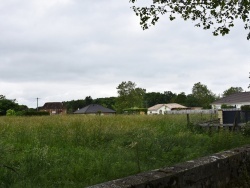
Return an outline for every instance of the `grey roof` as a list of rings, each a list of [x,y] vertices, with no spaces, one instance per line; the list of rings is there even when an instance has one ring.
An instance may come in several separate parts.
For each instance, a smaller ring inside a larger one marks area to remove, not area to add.
[[[74,114],[91,114],[95,113],[95,114],[99,112],[104,113],[115,113],[117,112],[113,110],[102,106],[103,105],[95,104],[91,104],[74,112]]]
[[[240,93],[235,93],[230,95],[226,97],[220,98],[222,99],[217,100],[211,104],[229,104],[244,103],[250,103],[250,92],[238,92]]]

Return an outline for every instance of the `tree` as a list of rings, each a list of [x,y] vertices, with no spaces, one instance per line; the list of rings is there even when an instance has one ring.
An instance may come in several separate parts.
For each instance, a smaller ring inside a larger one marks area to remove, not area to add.
[[[81,108],[82,108],[86,106],[85,100],[81,99],[78,100],[64,101],[63,100],[64,107],[65,105],[67,109],[67,113],[71,114],[72,113]]]
[[[164,93],[156,92],[152,92],[146,93],[144,98],[145,102],[144,101],[145,105],[144,107],[147,108],[153,106],[157,104],[161,104],[170,103],[172,99],[172,98],[176,97],[176,94],[175,94],[170,91],[164,91]]]
[[[167,103],[166,102],[166,100],[165,95],[159,92],[148,92],[150,93],[146,93],[144,98],[145,102],[145,106],[146,108],[149,107],[153,106],[157,104]]]
[[[170,103],[172,99],[172,98],[176,97],[176,94],[171,92],[172,91],[164,91],[164,95],[166,102],[164,103]]]
[[[16,114],[16,112],[14,110],[10,109],[6,111],[6,116],[15,116]]]
[[[86,106],[92,104],[93,102],[93,100],[91,96],[87,96],[86,98],[85,96],[85,102]]]
[[[195,97],[198,102],[198,104],[204,108],[210,108],[210,104],[214,101],[215,101],[216,97],[216,95],[212,93],[213,92],[209,90],[206,85],[204,85],[199,82],[197,83],[195,83],[192,89],[192,93],[193,97]]]
[[[250,0],[153,0],[152,4],[148,6],[144,7],[138,7],[134,6],[132,7],[136,15],[140,17],[140,24],[143,29],[148,29],[151,25],[155,25],[159,19],[161,15],[167,14],[171,21],[175,19],[178,14],[185,20],[191,20],[195,22],[195,26],[200,27],[206,30],[213,28],[213,35],[223,35],[228,34],[230,30],[234,25],[235,20],[241,20],[245,24],[244,27],[246,30],[250,30],[250,21],[249,17],[250,5]],[[248,41],[250,38],[250,31],[247,36]],[[130,0],[130,2],[134,3],[138,0]]]
[[[18,110],[19,105],[15,102],[17,100],[13,99],[15,100],[6,99],[6,97],[2,95],[0,95],[0,115],[6,115],[7,110],[12,109],[14,110]]]
[[[186,101],[185,105],[186,104],[185,106],[192,107],[197,107],[202,105],[199,104],[199,100],[198,102],[197,98],[194,97],[193,94],[189,94],[188,96],[187,94]]]
[[[100,98],[94,99],[94,102],[92,103],[98,104],[111,109],[114,109],[115,101],[116,97],[108,97],[104,98]]]
[[[116,99],[115,106],[116,110],[118,113],[122,113],[123,109],[128,108],[137,107],[139,108],[143,107],[144,97],[146,90],[141,88],[137,88],[135,83],[129,81],[127,82],[123,82],[120,84],[119,84],[117,88],[118,96]]]
[[[174,102],[182,105],[186,105],[186,101],[187,97],[185,93],[183,92],[180,93],[176,96],[173,98],[172,97],[172,102]]]
[[[7,98],[3,95],[0,95],[0,100],[3,100]]]
[[[223,93],[223,97],[225,97],[235,93],[242,92],[243,92],[243,89],[240,87],[230,87],[230,88],[224,91]]]

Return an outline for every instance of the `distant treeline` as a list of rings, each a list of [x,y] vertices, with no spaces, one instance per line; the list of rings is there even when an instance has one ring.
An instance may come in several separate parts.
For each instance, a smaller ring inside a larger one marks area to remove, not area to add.
[[[158,92],[146,92],[146,89],[135,86],[137,85],[133,82],[129,81],[127,82],[123,82],[118,85],[117,89],[118,97],[112,97],[100,98],[94,99],[90,96],[85,97],[85,99],[81,99],[68,101],[63,102],[67,110],[67,113],[71,114],[77,110],[86,106],[90,104],[98,104],[111,109],[116,110],[117,113],[124,113],[123,109],[134,108],[148,108],[157,104],[176,103],[189,107],[202,107],[203,109],[207,109],[211,108],[211,103],[220,98],[220,95],[215,94],[205,85],[199,82],[194,84],[191,94],[186,94],[183,92],[177,94],[170,91]],[[7,99],[4,95],[0,95],[0,115],[6,115],[8,110],[10,115],[14,114],[19,116],[19,114],[24,115],[31,113],[35,113],[36,109],[31,109],[24,105],[19,105],[14,98],[14,100]],[[237,92],[241,92],[244,90],[240,87],[231,87],[223,92],[222,97],[224,97]]]
[[[171,91],[167,91],[162,93],[158,92],[153,92],[145,93],[144,97],[143,98],[144,100],[142,108],[148,108],[157,104],[176,103],[186,106],[191,107],[197,107],[197,106],[205,108],[212,108],[209,104],[205,106],[197,99],[191,94],[187,95],[183,92],[179,94],[172,93]],[[69,101],[65,101],[63,102],[66,108],[68,113],[73,113],[73,112],[90,104],[99,104],[103,106],[111,109],[116,110],[116,99],[119,97],[112,97],[102,98],[92,99],[92,96],[88,96],[84,99],[75,100]],[[212,98],[212,100],[209,100],[209,103],[214,101],[215,99],[216,98]]]
[[[93,100],[91,96],[88,96],[84,99],[75,100],[67,101],[62,102],[67,109],[67,113],[72,113],[79,109],[91,104],[99,104],[105,107],[112,109],[114,109],[114,108],[116,97],[100,98],[94,99]]]
[[[90,104],[99,104],[103,106],[117,111],[117,113],[123,113],[123,110],[127,108],[131,108],[135,107],[140,108],[148,108],[157,104],[176,103],[189,107],[200,107],[204,109],[211,109],[211,103],[220,98],[220,95],[217,95],[210,90],[209,90],[207,86],[199,82],[194,84],[192,88],[192,94],[186,94],[183,92],[177,94],[170,91],[164,91],[163,93],[159,92],[146,92],[146,89],[136,87],[136,83],[129,81],[127,82],[123,82],[116,88],[118,93],[118,97],[112,97],[92,99],[92,97],[88,96],[84,99],[68,101],[63,102],[67,109],[68,113],[72,113],[78,109],[82,108]],[[241,92],[244,90],[240,87],[231,87],[223,92],[222,97],[230,95],[237,92]]]

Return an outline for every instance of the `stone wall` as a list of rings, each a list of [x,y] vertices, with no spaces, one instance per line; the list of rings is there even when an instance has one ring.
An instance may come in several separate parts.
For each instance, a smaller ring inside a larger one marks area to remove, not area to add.
[[[211,188],[250,187],[250,173],[248,177],[248,172],[250,172],[250,146],[243,147],[231,150],[218,153],[205,157],[190,161],[185,162],[173,166],[142,173],[120,179],[95,185],[88,188],[156,188],[181,188],[185,187],[190,188]]]

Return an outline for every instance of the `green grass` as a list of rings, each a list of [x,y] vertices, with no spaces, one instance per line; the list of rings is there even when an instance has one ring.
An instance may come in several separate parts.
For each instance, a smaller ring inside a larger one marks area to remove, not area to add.
[[[141,172],[171,165],[221,151],[244,145],[250,143],[250,138],[239,133],[224,131],[209,133],[196,129],[191,129],[186,126],[186,115],[144,116],[82,116],[73,115],[71,116],[27,117],[0,117],[0,187],[83,187],[123,177]],[[196,122],[202,119],[209,119],[210,117],[195,115],[191,115],[190,120]]]

